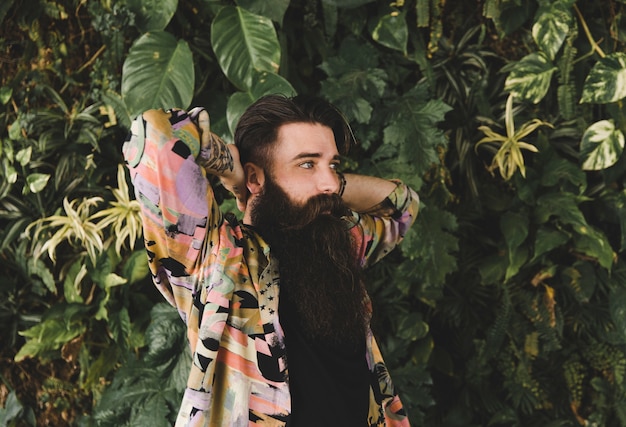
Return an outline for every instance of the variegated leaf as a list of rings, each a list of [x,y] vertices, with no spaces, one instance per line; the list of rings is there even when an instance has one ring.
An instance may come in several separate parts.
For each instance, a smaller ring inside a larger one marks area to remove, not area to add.
[[[532,28],[532,34],[535,41],[541,50],[553,61],[557,53],[560,49],[569,32],[572,22],[572,9],[563,2],[559,1],[555,1],[550,3],[548,7],[541,7],[539,14]]]
[[[594,65],[586,79],[583,88],[581,102],[604,104],[618,101],[626,96],[626,53],[616,52],[602,58]]]
[[[603,120],[593,124],[587,129],[583,135],[581,145],[581,152],[582,168],[585,170],[602,170],[614,165],[622,154],[625,142],[624,135],[620,130],[615,128],[613,121],[609,120]]]
[[[514,96],[537,103],[545,96],[549,88],[553,73],[557,69],[547,56],[543,52],[538,52],[527,55],[523,58],[514,66],[505,82],[505,91],[511,92]]]

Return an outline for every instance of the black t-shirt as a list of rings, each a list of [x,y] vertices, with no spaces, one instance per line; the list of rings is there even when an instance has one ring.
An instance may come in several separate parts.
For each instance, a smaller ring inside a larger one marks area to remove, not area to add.
[[[367,420],[369,408],[370,375],[365,356],[365,338],[359,343],[333,343],[314,341],[303,334],[298,315],[293,305],[289,303],[288,293],[284,287],[281,291],[279,306],[279,318],[285,334],[287,358],[292,406],[292,415],[287,427],[364,427],[368,425]]]

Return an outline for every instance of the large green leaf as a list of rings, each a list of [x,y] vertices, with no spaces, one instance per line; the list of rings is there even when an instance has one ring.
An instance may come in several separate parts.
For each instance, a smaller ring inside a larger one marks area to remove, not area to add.
[[[621,130],[615,128],[613,120],[603,120],[593,124],[587,129],[583,135],[581,143],[581,154],[582,168],[585,170],[603,170],[615,164],[623,152],[625,142],[624,135]]]
[[[534,220],[536,223],[543,224],[554,218],[558,219],[559,223],[572,224],[581,224],[586,225],[587,223],[578,206],[578,204],[584,199],[568,192],[560,192],[558,193],[548,193],[543,195],[537,199],[534,215]]]
[[[557,53],[560,49],[569,32],[573,19],[571,6],[561,1],[553,1],[546,7],[541,7],[538,13],[539,15],[532,28],[532,34],[535,41],[541,50],[553,61]]]
[[[166,32],[149,32],[140,37],[131,48],[123,66],[122,79],[122,96],[127,106],[129,114],[133,117],[149,109],[160,108],[166,109],[175,108],[187,108],[191,102],[195,81],[193,61],[191,52],[186,42],[176,40],[174,36]]]
[[[279,67],[281,51],[279,42],[272,21],[268,18],[251,13],[242,8],[229,6],[223,8],[214,19],[211,29],[211,43],[221,68],[230,81],[239,89],[245,91],[250,90],[255,72],[265,72],[276,73]]]
[[[384,46],[401,52],[407,54],[408,30],[405,13],[389,13],[382,16],[372,32],[372,38],[376,41]]]
[[[282,77],[276,74],[265,72],[261,72],[253,74],[252,81],[250,90],[243,92],[236,92],[229,98],[226,113],[228,125],[232,135],[234,135],[236,126],[241,116],[250,105],[264,95],[273,94],[281,94],[287,96],[294,96],[296,92],[289,82]]]
[[[540,227],[535,234],[535,240],[532,261],[551,251],[565,244],[569,240],[569,236],[565,232],[551,227]]]
[[[400,159],[409,163],[412,169],[411,175],[422,176],[434,166],[440,162],[438,149],[447,146],[448,141],[444,133],[439,129],[438,124],[443,121],[446,113],[451,110],[450,106],[439,100],[429,100],[423,84],[419,85],[404,95],[393,107],[388,126],[383,129],[383,143],[397,146]],[[400,160],[396,158],[394,163],[399,164]],[[399,177],[405,179],[404,175]]]
[[[128,6],[131,11],[135,13],[135,23],[142,33],[150,31],[159,31],[164,30],[176,11],[178,6],[178,0],[129,0]]]
[[[545,54],[541,52],[528,54],[514,65],[510,73],[505,82],[505,91],[511,92],[514,96],[537,103],[545,96],[549,88],[553,73],[557,69]]]
[[[184,325],[174,308],[163,302],[154,306],[151,311],[152,320],[146,332],[147,352],[143,352],[141,359],[132,358],[116,372],[112,384],[105,390],[93,411],[93,416],[98,425],[110,426],[125,425],[141,426],[148,425],[155,427],[173,425],[176,415],[176,410],[189,373],[191,357],[186,339]]]
[[[594,65],[586,79],[583,88],[581,102],[596,103],[604,104],[618,101],[626,96],[626,54],[621,52],[615,52],[601,59]]]

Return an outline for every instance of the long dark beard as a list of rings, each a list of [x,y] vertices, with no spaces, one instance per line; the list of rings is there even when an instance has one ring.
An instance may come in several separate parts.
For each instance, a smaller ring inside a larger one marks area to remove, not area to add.
[[[281,282],[281,303],[293,304],[299,319],[299,328],[310,338],[327,342],[361,342],[364,338],[369,315],[361,267],[357,260],[354,242],[345,221],[340,218],[350,212],[339,196],[334,194],[314,196],[303,207],[293,204],[285,192],[270,179],[265,184],[263,193],[257,200],[251,213],[252,223],[270,246],[272,255],[278,257]]]

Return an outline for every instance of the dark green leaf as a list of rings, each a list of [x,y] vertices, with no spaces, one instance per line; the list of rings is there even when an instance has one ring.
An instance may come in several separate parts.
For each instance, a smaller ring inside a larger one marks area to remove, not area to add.
[[[421,313],[411,313],[406,316],[402,317],[400,324],[398,326],[398,337],[411,341],[416,341],[419,339],[423,338],[428,334],[429,330],[428,324],[423,321]]]
[[[534,260],[551,251],[565,244],[569,240],[569,236],[565,233],[559,230],[546,227],[540,227],[537,231],[534,244],[533,259]]]
[[[238,7],[227,6],[222,9],[215,18],[211,27],[211,42],[221,68],[230,81],[241,90],[245,91],[251,89],[253,76],[258,72],[276,73],[279,67],[281,51],[275,29],[270,19],[252,13]]]
[[[577,232],[577,236],[574,239],[575,248],[586,255],[598,260],[601,266],[610,271],[614,261],[614,254],[611,245],[607,238],[603,233],[588,225],[580,224],[575,224],[573,229]]]
[[[427,284],[434,285],[443,284],[447,275],[456,269],[457,261],[455,254],[458,250],[458,238],[453,234],[458,226],[456,219],[453,215],[434,206],[428,206],[422,205],[415,224],[407,235],[401,247],[403,251],[413,262],[417,263],[421,281]]]
[[[564,192],[565,193],[549,193],[540,197],[537,201],[537,205],[534,213],[535,221],[541,225],[554,218],[559,222],[567,224],[580,224],[587,225],[586,221],[577,204],[582,200],[573,194]]]
[[[394,12],[381,16],[378,22],[372,33],[372,38],[382,45],[391,49],[397,50],[405,54],[407,53],[408,31],[405,14],[403,13]]]
[[[517,274],[522,264],[526,261],[528,252],[525,247],[520,247],[526,239],[528,235],[528,225],[529,221],[528,216],[522,213],[510,212],[505,212],[500,219],[500,229],[503,234],[507,249],[509,264],[505,276],[505,281]]]
[[[141,280],[147,276],[149,271],[148,264],[148,260],[144,249],[134,251],[126,261],[123,267],[122,272],[123,277],[127,279],[129,285],[131,285]]]
[[[149,109],[156,109],[187,108],[190,104],[192,98],[195,79],[192,54],[186,42],[177,40],[170,34],[166,32],[149,32],[140,37],[131,48],[123,66],[122,83],[122,96],[127,106],[130,116],[134,117]]]

